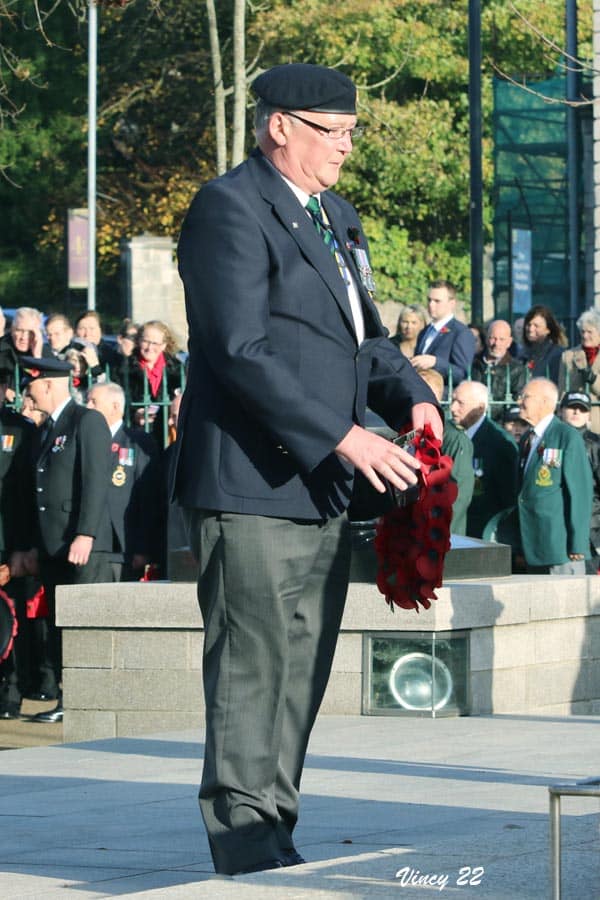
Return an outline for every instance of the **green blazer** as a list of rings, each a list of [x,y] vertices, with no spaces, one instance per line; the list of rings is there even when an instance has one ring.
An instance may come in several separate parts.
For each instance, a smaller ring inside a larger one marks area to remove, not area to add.
[[[559,565],[569,561],[569,554],[582,554],[589,559],[589,542],[593,487],[591,469],[581,434],[554,416],[524,474],[518,498],[518,512],[522,549],[526,562],[533,566]]]
[[[457,535],[466,535],[467,511],[473,494],[474,480],[474,474],[472,462],[473,450],[471,442],[464,431],[457,428],[451,420],[446,420],[445,424],[442,453],[451,457],[453,461],[453,465],[451,479],[457,483],[458,489],[458,496],[453,505],[453,511],[451,527],[451,533]]]

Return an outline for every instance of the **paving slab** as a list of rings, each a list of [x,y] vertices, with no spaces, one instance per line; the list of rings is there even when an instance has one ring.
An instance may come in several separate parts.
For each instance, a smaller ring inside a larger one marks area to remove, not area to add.
[[[118,897],[181,900],[204,897],[249,900],[339,900],[368,897],[419,898],[435,895],[492,900],[531,900],[550,897],[548,785],[600,775],[600,716],[548,717],[504,716],[435,719],[322,715],[315,726],[306,763],[296,845],[308,862],[301,866],[233,878],[215,876],[195,796],[202,766],[203,736],[200,731],[173,732],[140,737],[8,750],[0,754],[0,899],[5,900],[95,900]],[[600,895],[600,801],[596,798],[565,798],[562,804],[563,900],[589,900]]]

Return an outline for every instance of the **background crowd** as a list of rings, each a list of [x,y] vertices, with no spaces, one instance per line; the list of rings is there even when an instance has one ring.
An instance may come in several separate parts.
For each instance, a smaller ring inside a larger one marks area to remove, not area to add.
[[[185,367],[166,324],[155,319],[137,326],[126,319],[115,340],[104,338],[98,313],[86,310],[74,323],[58,313],[45,318],[38,310],[23,306],[16,311],[0,340],[0,585],[14,602],[19,628],[12,653],[0,665],[0,718],[18,717],[23,698],[58,700],[55,709],[37,715],[40,723],[62,719],[60,631],[54,621],[55,587],[60,584],[141,580],[167,577],[168,546],[184,544],[178,510],[167,502],[167,483],[181,395],[185,382]]]
[[[590,308],[579,317],[580,343],[568,349],[564,330],[547,307],[535,306],[515,325],[496,319],[485,326],[460,322],[456,292],[451,282],[432,282],[425,307],[412,305],[402,308],[393,341],[431,387],[447,413],[443,451],[454,459],[453,476],[459,487],[452,525],[453,533],[506,542],[512,546],[514,571],[597,572],[600,561],[600,313]],[[14,568],[15,552],[30,551],[21,523],[32,492],[44,492],[42,467],[32,476],[31,459],[38,459],[55,399],[41,401],[31,374],[31,357],[44,362],[42,376],[62,381],[75,405],[100,412],[111,435],[96,442],[110,449],[106,533],[102,549],[107,567],[88,576],[93,580],[140,580],[167,576],[168,547],[186,543],[178,509],[167,502],[168,469],[172,463],[179,405],[186,378],[185,356],[178,351],[167,324],[155,319],[139,325],[125,319],[115,338],[105,336],[98,313],[86,310],[73,323],[63,314],[42,315],[38,310],[22,306],[8,324],[0,313],[0,386],[2,449],[0,456],[0,581],[16,604],[20,631],[12,656],[0,665],[0,717],[17,717],[23,697],[58,699],[56,710],[41,715],[41,722],[61,718],[59,650],[53,644],[52,601],[56,578],[45,579],[22,560]],[[90,468],[83,469],[81,492],[89,491]],[[61,571],[55,577],[69,581]]]

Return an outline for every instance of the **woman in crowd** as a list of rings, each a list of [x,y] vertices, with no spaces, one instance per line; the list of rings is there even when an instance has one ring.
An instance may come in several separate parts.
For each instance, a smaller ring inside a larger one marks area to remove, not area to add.
[[[131,355],[123,357],[119,379],[125,391],[134,419],[136,410],[144,403],[159,407],[152,429],[162,447],[166,435],[169,403],[181,381],[179,361],[175,358],[176,346],[168,326],[161,321],[152,320],[142,324],[138,334],[137,346]]]
[[[561,394],[566,391],[579,391],[589,394],[592,402],[591,416],[589,428],[596,433],[600,434],[600,406],[596,405],[600,402],[600,314],[595,308],[590,308],[582,313],[576,323],[580,333],[580,344],[565,351],[562,355],[559,374],[559,387]]]
[[[542,305],[534,305],[526,314],[524,323],[523,348],[523,359],[529,371],[529,378],[540,377],[548,378],[558,385],[559,370],[563,349],[568,344],[563,330],[550,309]]]
[[[427,324],[427,319],[424,308],[416,304],[404,306],[400,313],[397,324],[397,333],[391,338],[392,342],[396,344],[404,355],[408,358],[412,358],[414,354],[417,338],[420,332]]]

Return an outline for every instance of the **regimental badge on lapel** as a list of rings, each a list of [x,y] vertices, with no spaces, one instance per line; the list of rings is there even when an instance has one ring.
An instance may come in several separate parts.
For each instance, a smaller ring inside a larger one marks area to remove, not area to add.
[[[51,450],[53,453],[57,453],[63,451],[67,440],[67,435],[58,435],[54,440]]]
[[[12,453],[14,449],[14,434],[3,434],[2,437],[2,452],[8,453]]]
[[[545,464],[542,464],[539,469],[536,475],[536,479],[535,484],[541,487],[549,487],[553,485],[551,469]]]
[[[354,227],[349,227],[347,232],[348,236],[346,243],[346,247],[350,252],[354,260],[358,270],[361,281],[364,287],[371,296],[375,293],[376,289],[372,270],[367,252],[361,245],[361,234],[358,228]]]

